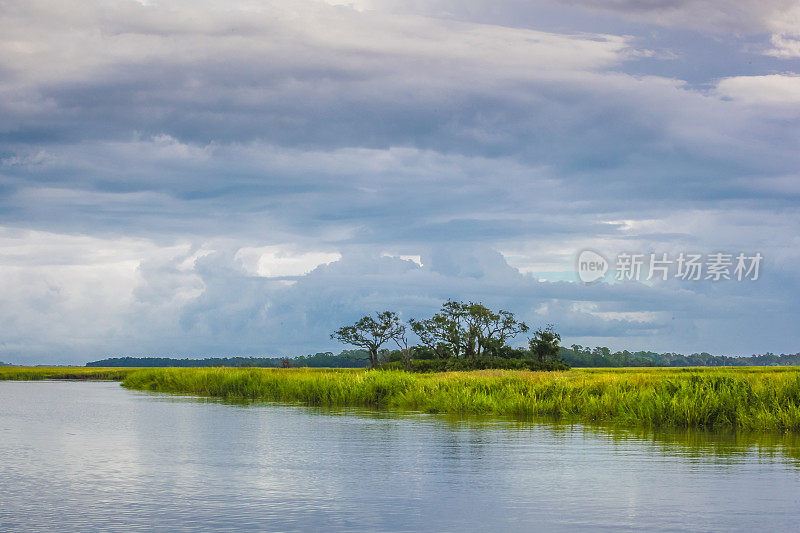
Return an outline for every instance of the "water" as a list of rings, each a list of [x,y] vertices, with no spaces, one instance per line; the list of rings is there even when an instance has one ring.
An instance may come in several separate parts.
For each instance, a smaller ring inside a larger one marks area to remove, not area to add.
[[[127,391],[115,383],[81,382],[0,382],[0,531],[47,530],[274,530],[396,530],[409,531],[608,530],[779,531],[796,529],[800,511],[800,445],[795,438],[771,435],[755,437],[702,434],[653,434],[497,420],[458,420],[422,415],[356,411],[338,412],[271,404],[237,406],[187,398]]]

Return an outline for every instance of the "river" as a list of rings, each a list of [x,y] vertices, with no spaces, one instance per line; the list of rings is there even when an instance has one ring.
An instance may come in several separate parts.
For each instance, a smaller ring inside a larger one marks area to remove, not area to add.
[[[596,530],[791,531],[800,523],[800,443],[796,436],[694,433],[654,433],[496,419],[460,419],[410,413],[320,409],[278,404],[226,404],[214,401],[124,390],[117,382],[0,382],[0,530],[119,531],[263,530],[270,531],[549,531]]]

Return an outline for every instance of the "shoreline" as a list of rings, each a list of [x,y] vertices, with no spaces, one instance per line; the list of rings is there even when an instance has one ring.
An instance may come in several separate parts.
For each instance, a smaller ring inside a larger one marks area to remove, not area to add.
[[[541,417],[574,422],[613,424],[621,427],[717,429],[800,433],[800,367],[666,368],[580,369],[550,372],[495,370],[418,374],[392,370],[326,369],[221,368],[217,367],[191,368],[3,367],[0,371],[0,380],[68,379],[121,381],[123,387],[133,390],[174,393],[231,400],[258,400],[296,402],[311,406],[384,408],[431,413],[465,415],[494,415],[530,418]]]

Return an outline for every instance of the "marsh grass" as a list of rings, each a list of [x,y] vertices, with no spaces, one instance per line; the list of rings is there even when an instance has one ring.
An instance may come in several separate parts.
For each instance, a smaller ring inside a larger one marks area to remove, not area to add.
[[[140,369],[127,375],[122,386],[133,389],[223,398],[229,400],[262,400],[298,402],[314,406],[349,407],[369,407],[410,410],[431,413],[498,415],[529,418],[546,418],[580,422],[612,423],[624,426],[754,430],[775,430],[800,432],[800,368],[749,368],[635,369],[578,369],[562,372],[503,371],[495,370],[430,374],[412,374],[400,371],[382,371],[311,369],[177,368]]]
[[[773,430],[800,433],[800,369],[796,367],[574,369],[562,372],[540,372],[497,370],[424,374],[413,374],[400,371],[371,371],[346,369],[188,368],[0,367],[0,380],[78,379],[83,380],[119,380],[126,388],[233,400],[261,400],[302,403],[322,407],[365,407],[460,415],[497,415],[528,419],[544,418],[575,422],[609,423],[627,427],[725,429],[758,431]]]
[[[62,379],[77,380],[108,380],[121,381],[129,374],[138,369],[132,368],[107,368],[67,367],[0,367],[0,381],[7,380],[17,381],[26,380]]]

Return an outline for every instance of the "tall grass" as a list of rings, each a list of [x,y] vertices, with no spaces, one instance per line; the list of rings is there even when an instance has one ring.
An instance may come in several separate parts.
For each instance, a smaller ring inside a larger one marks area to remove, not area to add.
[[[400,371],[214,368],[160,368],[136,370],[125,377],[123,386],[134,389],[234,399],[258,399],[280,401],[297,401],[316,406],[361,406],[411,410],[435,413],[508,415],[527,418],[544,417],[578,421],[613,423],[625,426],[800,431],[800,368],[653,369],[579,369],[563,372],[494,371],[456,372],[441,374],[412,374]]]
[[[33,380],[56,379],[85,380],[112,380],[119,381],[123,380],[126,376],[137,369],[131,368],[111,368],[61,367],[0,367],[0,381],[7,380]]]

